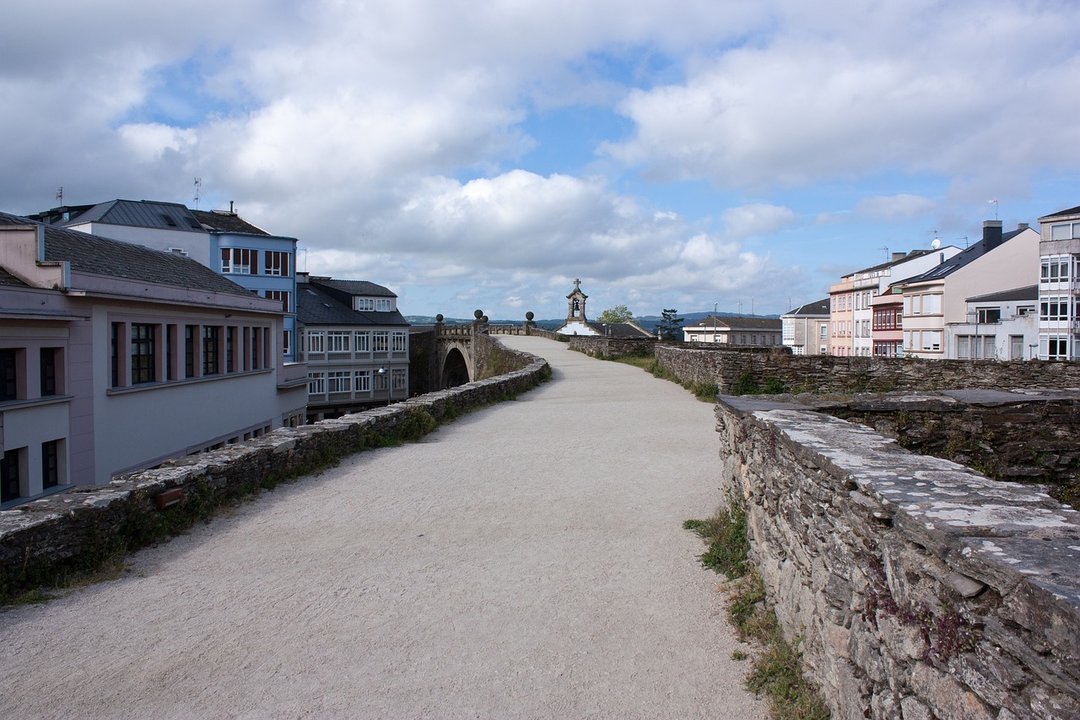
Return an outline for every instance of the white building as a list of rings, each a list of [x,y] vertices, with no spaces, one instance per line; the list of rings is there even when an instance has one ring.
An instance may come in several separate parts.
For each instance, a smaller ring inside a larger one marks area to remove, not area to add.
[[[830,309],[830,299],[826,298],[821,300],[803,305],[781,315],[782,333],[782,341],[785,346],[791,347],[794,355],[805,355],[828,354]]]
[[[1041,227],[1039,289],[1039,339],[1038,358],[1045,360],[1080,360],[1080,205],[1040,218]]]
[[[980,241],[925,273],[908,279],[900,285],[903,305],[903,352],[905,356],[938,359],[950,357],[946,336],[946,325],[961,324],[968,321],[967,299],[1036,283],[1038,272],[1039,235],[1024,223],[1012,232],[1002,233],[1001,221],[985,221]]]
[[[1038,339],[1038,328],[1036,308],[1038,300],[1038,286],[1033,285],[969,298],[966,304],[966,319],[962,322],[946,323],[945,330],[946,357],[950,359],[994,359],[1004,361],[1030,360],[1037,357]]]
[[[951,245],[946,247],[893,253],[889,261],[856,271],[843,277],[840,283],[830,288],[831,305],[836,311],[833,325],[835,331],[834,354],[843,355],[869,356],[873,354],[873,339],[874,299],[886,291],[890,285],[925,272],[960,253],[960,248]]]
[[[782,345],[782,324],[780,319],[755,316],[709,316],[693,325],[682,327],[684,342],[699,342],[746,346],[766,347]]]
[[[282,319],[279,304],[256,296],[187,257],[45,225],[0,212],[0,429],[4,506],[74,485],[103,484],[117,474],[152,466],[170,458],[194,453],[302,421],[306,403],[303,376],[291,376],[280,354]]]

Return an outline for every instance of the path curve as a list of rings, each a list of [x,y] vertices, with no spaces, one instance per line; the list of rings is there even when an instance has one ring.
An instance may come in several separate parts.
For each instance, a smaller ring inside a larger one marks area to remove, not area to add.
[[[279,488],[166,544],[136,554],[125,577],[80,590],[44,606],[25,606],[0,613],[0,717],[159,718],[765,718],[764,707],[742,688],[746,665],[730,658],[737,645],[725,620],[716,576],[698,566],[701,542],[680,523],[712,512],[719,500],[717,446],[711,406],[633,367],[594,360],[541,338],[505,337],[504,343],[549,358],[555,380],[518,398],[447,424],[420,443],[360,454],[321,475]]]

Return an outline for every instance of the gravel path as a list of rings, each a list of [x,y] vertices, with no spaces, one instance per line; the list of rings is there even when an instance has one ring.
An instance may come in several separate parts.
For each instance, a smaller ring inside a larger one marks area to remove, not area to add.
[[[284,486],[164,545],[134,555],[129,573],[119,580],[88,587],[43,606],[25,606],[0,613],[0,718],[66,717],[91,718],[765,718],[764,706],[741,687],[747,664],[730,659],[736,643],[724,617],[715,575],[699,567],[700,540],[680,527],[683,519],[710,514],[719,500],[717,451],[711,406],[633,367],[593,360],[551,341],[513,336],[504,342],[549,358],[555,380],[517,399],[449,423],[420,443],[361,454],[318,476]]]

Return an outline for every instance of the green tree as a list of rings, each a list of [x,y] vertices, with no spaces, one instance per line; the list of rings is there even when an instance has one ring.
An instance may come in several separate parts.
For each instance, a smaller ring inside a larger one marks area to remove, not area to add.
[[[597,319],[597,322],[609,324],[624,323],[633,320],[633,313],[626,306],[621,304],[604,310]]]
[[[681,329],[684,319],[677,317],[677,309],[663,309],[661,319],[657,325],[657,331],[660,339],[670,341],[682,341],[682,336]]]

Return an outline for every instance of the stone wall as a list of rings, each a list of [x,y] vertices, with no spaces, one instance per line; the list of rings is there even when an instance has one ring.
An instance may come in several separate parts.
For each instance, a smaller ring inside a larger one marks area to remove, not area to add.
[[[571,335],[566,337],[570,348],[596,358],[607,359],[625,356],[647,356],[653,354],[653,349],[657,341],[650,338],[615,338],[596,336]]]
[[[917,453],[948,459],[973,468],[995,480],[1045,484],[1051,497],[1080,509],[1080,391],[1038,391],[956,390],[933,393],[900,393],[855,397],[841,402],[833,401],[821,405],[822,410],[836,417],[861,423],[897,441],[900,446]]]
[[[830,393],[887,392],[895,390],[931,390],[961,388],[1080,388],[1080,363],[1034,361],[1016,362],[941,360],[924,360],[912,358],[837,357],[833,356],[795,356],[785,348],[718,348],[704,344],[686,345],[658,344],[654,351],[659,364],[683,382],[716,383],[722,394],[730,394],[740,383],[763,387],[774,386],[791,392]]]
[[[716,408],[725,488],[735,500],[746,504],[753,557],[786,636],[801,639],[806,671],[820,685],[836,719],[977,720],[1080,718],[1080,515],[1033,487],[994,481],[948,460],[912,454],[873,430],[797,406],[755,398],[723,397]]]
[[[77,490],[51,496],[0,512],[0,601],[37,586],[62,583],[69,573],[89,569],[128,551],[179,532],[224,503],[338,462],[352,453],[419,437],[435,428],[438,423],[530,390],[551,376],[547,361],[525,353],[517,353],[522,368],[501,376],[419,396],[399,403],[297,428],[281,428],[259,438],[222,449],[169,462],[159,468],[126,475],[105,486]]]

